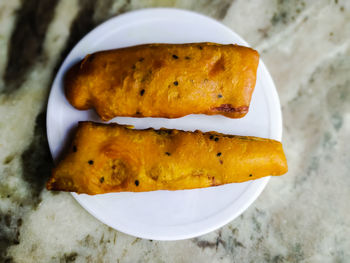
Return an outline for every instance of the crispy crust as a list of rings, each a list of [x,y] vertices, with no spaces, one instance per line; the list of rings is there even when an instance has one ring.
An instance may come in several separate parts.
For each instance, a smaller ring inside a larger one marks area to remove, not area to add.
[[[281,143],[273,140],[254,137],[227,135],[214,132],[204,133],[199,131],[191,132],[164,129],[158,130],[151,129],[141,130],[134,130],[129,127],[116,124],[99,124],[91,122],[80,122],[74,139],[66,156],[53,171],[52,176],[46,185],[48,190],[70,191],[94,195],[103,193],[128,191],[135,192],[159,190],[175,190],[207,187],[230,183],[242,182],[270,175],[281,175],[287,172],[287,164]]]
[[[176,118],[191,114],[221,114],[231,118],[240,118],[246,115],[248,111],[252,93],[254,89],[259,58],[258,53],[253,49],[236,45],[223,45],[211,43],[195,43],[191,44],[150,44],[100,52],[88,55],[80,62],[72,67],[67,73],[65,79],[65,90],[67,99],[76,109],[83,110],[94,108],[103,120],[108,120],[117,116],[154,117]]]

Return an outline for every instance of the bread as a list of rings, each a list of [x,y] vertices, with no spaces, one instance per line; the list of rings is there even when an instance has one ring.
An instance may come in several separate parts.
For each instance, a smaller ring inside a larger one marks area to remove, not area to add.
[[[191,44],[149,44],[113,50],[99,52],[88,55],[80,62],[69,69],[65,77],[65,91],[68,101],[76,108],[80,110],[95,109],[102,120],[107,121],[117,116],[177,118],[190,114],[206,114],[210,115],[219,114],[232,118],[241,118],[247,114],[251,98],[255,85],[259,56],[257,52],[251,48],[235,45],[225,45],[210,43],[195,43]]]
[[[133,192],[160,190],[174,190],[200,188],[220,185],[230,183],[237,183],[259,178],[270,175],[281,175],[287,172],[287,164],[281,143],[274,140],[253,137],[226,135],[214,132],[204,133],[199,131],[191,132],[164,129],[158,130],[151,129],[137,130],[116,124],[101,124],[90,122],[80,122],[74,139],[66,155],[53,171],[52,176],[47,184],[47,189],[54,190],[69,191],[94,195],[103,193],[128,191]]]

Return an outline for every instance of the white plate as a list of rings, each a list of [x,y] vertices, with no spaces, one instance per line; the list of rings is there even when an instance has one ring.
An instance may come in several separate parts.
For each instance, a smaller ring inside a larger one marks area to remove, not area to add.
[[[203,189],[172,191],[158,191],[143,193],[114,193],[95,196],[73,194],[77,201],[96,218],[113,228],[125,233],[138,237],[157,240],[176,240],[194,237],[210,232],[226,224],[241,214],[259,195],[267,184],[269,177],[258,180]],[[73,49],[63,63],[53,83],[47,109],[47,135],[52,156],[56,160],[61,151],[68,141],[68,135],[72,128],[76,126],[78,121],[87,120],[100,121],[94,111],[77,111],[69,104],[64,96],[62,78],[67,69],[86,55],[96,51],[123,47],[147,43],[177,43],[200,42],[235,43],[242,45],[248,45],[242,38],[228,28],[213,19],[192,12],[174,9],[145,9],[124,14],[109,20],[96,28],[83,38]],[[133,124],[135,128],[162,127],[189,130],[216,131],[227,134],[250,135],[281,140],[282,122],[279,100],[272,80],[264,64],[260,61],[256,86],[252,99],[249,113],[243,119],[231,119],[220,116],[190,115],[179,119],[144,118],[129,118],[121,117],[111,120],[122,124]]]

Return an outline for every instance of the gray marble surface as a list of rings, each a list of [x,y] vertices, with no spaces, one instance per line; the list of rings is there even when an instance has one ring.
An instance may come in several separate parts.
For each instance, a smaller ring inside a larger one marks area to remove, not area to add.
[[[240,0],[200,0],[130,1],[108,0],[104,1],[84,0],[0,0],[0,258],[1,262],[350,262],[350,148],[348,144],[350,140],[350,0],[311,0],[307,1],[259,0],[254,1]],[[275,81],[280,96],[284,121],[283,141],[289,165],[289,172],[284,176],[272,179],[258,200],[238,218],[224,227],[207,235],[189,240],[170,242],[162,242],[138,239],[116,231],[99,222],[80,207],[69,193],[52,194],[44,189],[44,184],[50,173],[52,163],[47,144],[45,126],[45,109],[51,82],[64,57],[80,38],[97,25],[111,17],[130,10],[157,6],[177,7],[196,11],[218,19],[238,33],[260,52]]]

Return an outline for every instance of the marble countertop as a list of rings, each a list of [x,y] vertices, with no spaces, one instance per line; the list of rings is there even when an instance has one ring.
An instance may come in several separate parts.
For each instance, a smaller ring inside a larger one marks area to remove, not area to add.
[[[0,107],[0,262],[350,262],[350,148],[348,144],[350,138],[350,1],[344,0],[285,1],[281,0],[248,1],[242,0],[160,1],[108,0],[104,1],[84,0],[13,0],[0,2]],[[282,106],[284,122],[283,142],[289,164],[289,172],[284,176],[272,179],[257,201],[238,218],[215,232],[194,239],[172,242],[160,242],[132,237],[111,229],[91,216],[67,193],[52,193],[45,190],[44,185],[50,173],[52,162],[47,143],[45,125],[45,108],[52,79],[63,59],[78,40],[97,25],[111,17],[130,10],[158,6],[176,7],[196,11],[218,19],[238,33],[260,52],[276,83]]]

